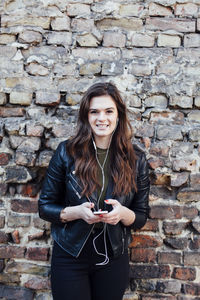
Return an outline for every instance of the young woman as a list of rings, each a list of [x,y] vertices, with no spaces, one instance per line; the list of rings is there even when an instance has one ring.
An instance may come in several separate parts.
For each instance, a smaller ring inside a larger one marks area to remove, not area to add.
[[[139,229],[145,224],[149,208],[148,204],[149,186],[148,166],[144,153],[131,143],[132,132],[130,124],[127,118],[127,111],[117,88],[111,83],[97,83],[90,87],[83,97],[80,106],[77,132],[75,136],[59,145],[50,162],[39,201],[39,209],[40,217],[52,223],[52,234],[54,242],[51,265],[51,281],[53,300],[121,300],[127,286],[129,269],[128,246],[131,235],[131,229]]]

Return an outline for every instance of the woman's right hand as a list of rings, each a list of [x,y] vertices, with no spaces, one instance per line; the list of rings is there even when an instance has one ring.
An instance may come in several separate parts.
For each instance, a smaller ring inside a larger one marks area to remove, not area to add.
[[[89,224],[93,224],[96,223],[101,222],[101,217],[97,215],[93,215],[95,214],[91,211],[94,207],[94,203],[86,202],[82,204],[77,206],[73,206],[67,207],[61,211],[60,218],[62,222],[67,222],[72,221],[78,219],[82,219]]]

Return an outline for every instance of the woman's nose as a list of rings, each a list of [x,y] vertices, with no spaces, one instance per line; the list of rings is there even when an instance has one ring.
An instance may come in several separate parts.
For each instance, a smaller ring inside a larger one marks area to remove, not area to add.
[[[99,121],[104,121],[106,118],[106,116],[104,112],[100,112],[102,113],[99,113],[98,118]]]

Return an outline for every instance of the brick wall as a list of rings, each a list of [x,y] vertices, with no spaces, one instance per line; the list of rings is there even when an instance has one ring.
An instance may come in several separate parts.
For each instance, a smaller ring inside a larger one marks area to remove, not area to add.
[[[200,1],[174,0],[141,1],[105,0],[36,0],[3,0],[0,5],[1,24],[0,43],[0,194],[0,299],[50,300],[49,263],[51,252],[50,224],[39,219],[37,211],[37,201],[45,171],[52,154],[59,142],[70,136],[74,129],[79,101],[83,92],[94,82],[111,80],[118,86],[130,110],[130,118],[135,131],[135,142],[145,150],[151,168],[150,219],[142,230],[133,233],[134,239],[130,247],[130,285],[123,300],[143,300],[156,299],[179,300],[200,299],[200,191],[200,63]]]

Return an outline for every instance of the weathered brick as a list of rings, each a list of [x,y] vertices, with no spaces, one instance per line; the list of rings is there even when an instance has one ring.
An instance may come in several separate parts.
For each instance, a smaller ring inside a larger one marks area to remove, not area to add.
[[[175,267],[172,274],[172,278],[173,278],[186,281],[192,281],[196,279],[196,272],[195,268],[178,267]]]
[[[180,20],[178,19],[164,18],[160,18],[156,17],[154,18],[147,18],[146,23],[146,28],[149,30],[164,30],[162,31],[169,30],[174,30],[180,32],[186,33],[187,32],[195,32],[195,20],[184,19]]]
[[[48,34],[47,38],[47,42],[48,44],[59,45],[63,45],[67,46],[72,44],[72,33],[70,32],[52,32]]]
[[[0,231],[0,243],[4,243],[4,244],[8,243],[9,239],[9,237],[7,233]]]
[[[34,124],[27,124],[26,127],[26,132],[27,136],[33,136],[40,137],[42,136],[44,131],[44,127],[40,125]]]
[[[92,19],[81,19],[83,18],[77,19],[73,18],[71,22],[71,25],[72,31],[85,31],[89,32],[93,30],[94,26],[94,20]]]
[[[26,258],[30,260],[43,261],[47,261],[49,256],[49,248],[35,247],[29,247],[27,250],[26,254]]]
[[[43,220],[37,216],[34,216],[33,221],[34,227],[37,228],[44,230],[49,230],[50,228],[50,223]]]
[[[151,206],[150,215],[151,218],[156,219],[181,219],[182,217],[181,207],[177,205],[178,206],[169,204],[171,205],[167,206],[168,205],[157,205]]]
[[[156,251],[153,249],[134,248],[131,252],[131,260],[132,262],[136,262],[141,263],[141,262],[146,263],[155,263],[156,261]]]
[[[196,202],[200,201],[200,190],[195,190],[188,188],[183,188],[177,195],[177,199],[184,202],[191,202],[195,201]]]
[[[36,154],[28,152],[18,151],[16,151],[16,154],[15,161],[17,165],[27,166],[31,167],[35,165],[36,158]]]
[[[0,284],[0,297],[3,299],[15,299],[28,300],[33,300],[34,296],[34,292],[32,290],[21,287],[11,286]]]
[[[170,98],[169,103],[171,106],[175,106],[183,108],[192,108],[193,104],[193,100],[192,97],[184,96],[173,96],[171,97]]]
[[[183,113],[181,112],[175,112],[171,111],[171,112],[164,111],[162,112],[151,112],[150,121],[152,123],[165,124],[171,122],[173,124],[184,124],[184,122],[185,118]]]
[[[8,183],[24,183],[30,181],[32,178],[29,172],[26,168],[20,166],[17,166],[13,167],[7,167],[6,170],[6,177],[5,182]]]
[[[0,166],[4,165],[8,165],[9,161],[10,161],[11,155],[8,153],[0,153]]]
[[[183,286],[183,291],[185,294],[189,294],[189,295],[193,296],[197,295],[198,297],[200,294],[200,284],[198,283],[184,283]]]
[[[49,69],[37,63],[31,63],[27,65],[26,68],[26,72],[31,75],[38,76],[45,76],[49,74]]]
[[[23,258],[24,256],[25,250],[26,248],[24,247],[12,246],[6,245],[8,246],[0,246],[0,257],[3,258]]]
[[[18,227],[16,228],[21,227],[28,227],[30,224],[31,218],[32,217],[23,215],[15,214],[10,214],[8,215],[8,219],[7,223],[8,227],[12,227],[13,228]]]
[[[149,15],[152,16],[171,16],[172,14],[172,8],[170,7],[166,7],[162,5],[160,5],[156,3],[151,2],[149,5]]]
[[[103,42],[103,46],[106,47],[117,47],[122,48],[120,47],[125,47],[126,40],[126,36],[124,34],[115,32],[106,32],[104,33]]]
[[[27,288],[34,290],[43,290],[50,289],[50,279],[48,278],[35,276],[31,276],[26,282],[25,280],[24,286]]]
[[[184,16],[193,16],[197,15],[198,11],[198,6],[196,4],[192,3],[185,3],[183,4],[176,4],[175,7],[175,12],[174,10],[175,15],[186,17]]]
[[[181,38],[177,35],[160,34],[159,33],[157,43],[159,47],[170,47],[175,48],[180,47],[181,43]]]
[[[6,118],[7,117],[23,117],[25,113],[25,110],[23,108],[19,108],[5,107],[0,107],[0,117]]]
[[[195,47],[199,48],[200,46],[200,36],[199,34],[195,34],[196,33],[192,34],[188,34],[184,35],[184,47]]]
[[[183,138],[182,134],[181,127],[175,126],[163,126],[161,125],[157,127],[157,138],[160,140],[169,140],[182,140]]]
[[[38,204],[36,200],[24,200],[18,199],[14,199],[12,200],[11,201],[11,210],[15,212],[22,213],[36,213],[38,210]]]
[[[37,264],[31,263],[23,262],[23,264],[14,260],[10,260],[6,265],[5,271],[9,273],[17,273],[32,274],[44,276],[48,276],[49,274],[49,268],[50,267]]]
[[[54,106],[59,104],[60,102],[60,94],[58,93],[47,93],[39,91],[37,92],[36,93],[36,98],[35,103],[39,105],[50,106]]]
[[[101,71],[101,63],[99,62],[92,62],[90,63],[84,64],[80,66],[80,75],[92,75],[99,74]]]
[[[154,247],[158,247],[162,245],[162,241],[161,238],[155,236],[143,235],[134,235],[132,236],[133,240],[130,244],[129,247],[132,248],[143,248]]]
[[[43,239],[47,236],[46,235],[45,231],[40,231],[42,232],[38,232],[34,234],[30,235],[28,235],[28,241],[39,240]]]
[[[194,219],[197,215],[198,217],[198,209],[196,207],[184,206],[182,209],[183,217],[190,219]]]
[[[188,225],[188,222],[179,222],[173,221],[167,222],[168,221],[164,222],[163,223],[163,229],[165,234],[170,235],[178,235],[182,233],[182,231],[186,229]]]
[[[181,253],[173,252],[158,252],[158,264],[170,264],[181,265],[182,260],[182,256]]]
[[[164,241],[164,243],[171,247],[171,248],[176,249],[185,249],[187,247],[188,243],[188,239],[186,238],[165,238]]]
[[[163,278],[169,278],[170,274],[170,267],[167,265],[160,265],[162,266],[154,265],[131,265],[130,270],[130,278],[138,279]]]
[[[141,4],[124,4],[120,5],[119,10],[119,15],[125,17],[136,17],[140,16],[143,11],[144,7],[141,2]]]
[[[14,230],[11,234],[12,242],[16,244],[20,244],[20,235],[18,230]]]
[[[16,37],[15,35],[7,34],[0,34],[0,44],[5,44],[5,45],[15,42],[16,38]]]
[[[175,173],[175,172],[170,176],[171,178],[170,186],[171,185],[173,187],[179,187],[187,183],[189,179],[189,173],[187,172]]]
[[[37,183],[26,183],[28,184],[23,184],[17,185],[17,193],[21,195],[21,196],[30,197],[36,197],[38,194],[40,190],[41,186],[41,184]]]
[[[94,60],[98,61],[100,60],[111,61],[115,61],[120,59],[120,50],[118,49],[109,49],[105,48],[104,47],[103,52],[101,48],[87,49],[78,48],[72,50],[72,54],[75,58],[78,57],[82,58],[85,60]]]
[[[168,157],[169,153],[169,149],[170,149],[168,145],[163,142],[159,142],[151,144],[150,150],[150,154],[152,154],[157,156]]]
[[[103,63],[102,66],[101,74],[104,75],[119,75],[123,73],[123,64],[122,64],[119,62],[106,62],[108,63]]]
[[[20,275],[18,274],[12,274],[0,273],[0,282],[3,284],[14,284],[18,283],[19,285],[20,279]],[[5,299],[4,297],[3,299]]]
[[[184,256],[183,257],[184,261],[184,265],[199,266],[200,266],[199,253],[200,252],[197,251],[193,252],[184,252]]]
[[[167,293],[165,294],[169,293],[176,294],[181,292],[181,283],[174,280],[169,280],[171,281],[158,281],[156,287],[156,291],[162,293]]]
[[[148,160],[148,163],[151,169],[155,169],[154,170],[160,167],[164,167],[165,163],[163,159],[159,158],[152,158]],[[155,181],[154,184],[156,184]]]
[[[0,93],[0,105],[5,105],[7,101],[6,94],[1,92]]]

